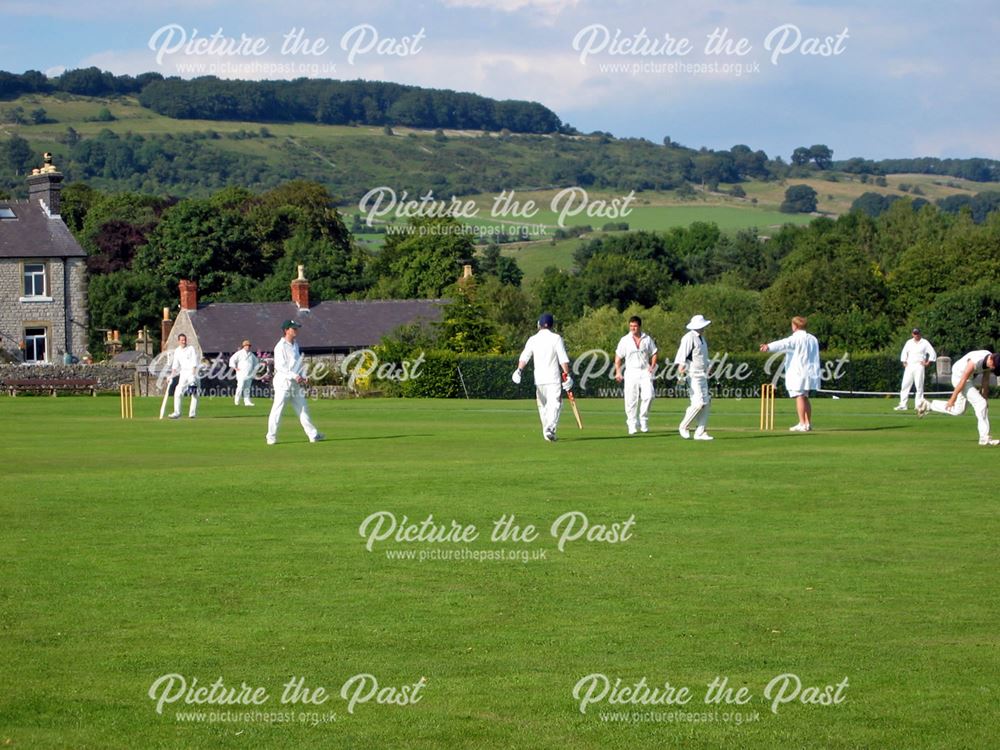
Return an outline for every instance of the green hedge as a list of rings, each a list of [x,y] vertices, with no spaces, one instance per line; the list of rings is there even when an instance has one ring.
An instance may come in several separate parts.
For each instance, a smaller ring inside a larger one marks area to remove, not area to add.
[[[517,364],[516,355],[460,355],[446,351],[426,352],[417,377],[401,382],[378,381],[374,386],[386,394],[408,397],[454,398],[499,399],[533,398],[534,394],[532,365],[527,365],[521,386],[514,385],[510,377]],[[847,362],[839,366],[839,377],[835,380],[824,380],[824,389],[863,392],[899,392],[902,370],[896,353],[851,354]],[[745,353],[726,357],[720,376],[712,379],[712,392],[718,397],[756,397],[760,384],[772,381],[783,359],[770,353]],[[579,357],[572,363],[574,378],[578,384],[574,391],[581,397],[617,397],[617,385],[609,375],[613,374],[613,356],[608,352],[608,364],[604,377],[592,378],[583,387],[580,377],[589,364]],[[676,381],[667,377],[667,371],[662,367],[656,382],[658,394],[668,396],[685,395],[678,390]],[[835,374],[844,352],[825,352],[822,357],[825,373]],[[927,390],[950,390],[948,385],[936,386],[929,382]],[[766,371],[767,362],[774,356],[770,373]],[[933,366],[928,373],[929,381],[933,373]],[[784,388],[779,378],[779,392]]]

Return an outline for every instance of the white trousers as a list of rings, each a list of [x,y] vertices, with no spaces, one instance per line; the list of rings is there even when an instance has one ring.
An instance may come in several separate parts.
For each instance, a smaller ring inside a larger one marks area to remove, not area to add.
[[[916,390],[915,405],[919,405],[924,398],[925,366],[919,363],[917,364],[908,364],[905,368],[900,393],[900,406],[906,407],[910,393],[911,387],[915,386]]]
[[[306,434],[311,441],[319,432],[312,422],[309,414],[303,389],[297,383],[293,382],[286,385],[275,385],[274,398],[268,421],[267,441],[276,441],[283,410],[286,403],[290,403],[300,422]]]
[[[251,387],[254,381],[252,377],[240,378],[238,377],[237,379],[234,403],[238,405],[241,397],[246,405],[251,405]]]
[[[638,428],[644,431],[648,429],[648,417],[650,406],[654,396],[653,379],[646,368],[639,370],[626,370],[624,374],[624,405],[628,432],[633,433]]]
[[[981,441],[990,439],[990,424],[988,414],[988,403],[979,390],[973,384],[971,377],[966,383],[962,391],[956,398],[954,405],[951,410],[947,409],[947,402],[943,400],[937,400],[930,402],[930,406],[933,411],[954,416],[963,415],[967,404],[971,404],[977,418],[979,437]],[[961,373],[956,372],[953,376],[953,385],[957,385],[957,381],[961,379]],[[988,373],[983,375],[988,378]]]
[[[543,434],[555,435],[557,430],[561,411],[561,385],[557,384],[536,385],[536,401]]]
[[[197,379],[189,376],[181,375],[174,390],[174,403],[173,414],[180,415],[182,406],[182,398],[185,390],[190,386],[194,385],[196,389],[190,399],[189,408],[189,417],[195,417],[198,405],[197,384]]]
[[[685,430],[689,429],[692,423],[697,419],[697,433],[703,433],[706,429],[711,407],[711,399],[708,386],[708,375],[689,375],[690,404],[678,428]]]

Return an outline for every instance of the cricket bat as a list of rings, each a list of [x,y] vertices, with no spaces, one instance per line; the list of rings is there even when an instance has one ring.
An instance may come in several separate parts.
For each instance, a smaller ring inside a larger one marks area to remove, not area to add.
[[[570,389],[565,392],[570,402],[575,419],[579,429],[582,430],[583,426],[574,395]],[[566,374],[563,372],[563,380],[566,381]]]
[[[171,379],[167,381],[167,382],[159,414],[159,419],[161,420],[164,418],[167,405],[168,399],[170,395],[170,386],[173,381],[172,377]]]

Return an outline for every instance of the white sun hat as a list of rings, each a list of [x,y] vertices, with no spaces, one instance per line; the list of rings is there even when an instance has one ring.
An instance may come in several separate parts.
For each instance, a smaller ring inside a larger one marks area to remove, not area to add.
[[[700,330],[706,328],[711,322],[710,320],[706,320],[701,314],[696,314],[685,327],[689,330]]]

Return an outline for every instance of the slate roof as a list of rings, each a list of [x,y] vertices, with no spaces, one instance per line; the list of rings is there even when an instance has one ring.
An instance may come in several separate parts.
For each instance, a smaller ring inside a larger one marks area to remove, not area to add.
[[[373,346],[402,324],[439,321],[445,300],[393,300],[353,301],[323,301],[313,305],[308,312],[300,312],[294,302],[252,303],[211,303],[188,312],[203,353],[234,352],[243,339],[250,339],[255,351],[270,351],[282,335],[281,324],[288,319],[294,319],[303,324],[296,337],[300,348],[304,353],[335,350],[349,350]]]
[[[50,218],[42,209],[37,201],[23,200],[25,201],[0,201],[0,208],[9,208],[15,213],[16,219],[0,218],[0,258],[53,258],[86,257],[85,252],[60,218]]]

